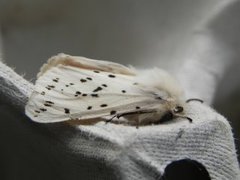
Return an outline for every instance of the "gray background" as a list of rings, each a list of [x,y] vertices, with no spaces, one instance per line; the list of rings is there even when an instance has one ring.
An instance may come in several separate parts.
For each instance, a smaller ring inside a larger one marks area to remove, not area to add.
[[[56,1],[38,0],[0,0],[0,18],[3,48],[3,58],[9,66],[14,67],[17,72],[21,74],[25,74],[26,78],[34,82],[35,77],[41,65],[51,56],[61,52],[67,53],[73,55],[79,55],[97,59],[103,59],[146,68],[156,66],[168,69],[172,69],[181,63],[187,55],[189,47],[191,43],[193,32],[226,2],[231,1],[217,0],[203,0],[199,1],[185,0],[176,1],[170,0],[123,0],[119,1],[113,0],[60,0]],[[219,85],[213,107],[228,118],[231,122],[235,133],[237,143],[239,138],[238,133],[240,129],[239,121],[240,117],[240,85],[239,80],[240,64],[238,58],[240,54],[236,58],[234,65],[227,71],[224,78]],[[238,22],[240,14],[240,6],[238,2],[234,6],[230,7],[226,12],[220,13],[220,16],[212,26],[217,29],[220,28],[220,34],[224,41],[228,41],[229,37],[225,34],[231,34],[231,42],[235,38],[236,42],[232,47],[239,51],[240,34],[240,26]]]

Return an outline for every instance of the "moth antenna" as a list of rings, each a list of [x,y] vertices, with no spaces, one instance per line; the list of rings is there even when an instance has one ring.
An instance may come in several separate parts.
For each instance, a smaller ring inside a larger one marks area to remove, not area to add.
[[[192,101],[197,101],[203,103],[204,101],[200,99],[196,98],[193,98],[186,100],[186,103],[188,103]]]

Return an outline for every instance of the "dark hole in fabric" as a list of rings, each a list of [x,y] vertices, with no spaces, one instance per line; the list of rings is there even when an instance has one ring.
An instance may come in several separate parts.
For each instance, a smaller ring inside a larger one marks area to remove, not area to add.
[[[181,160],[175,161],[169,164],[165,169],[165,171],[162,177],[159,179],[157,180],[211,180],[211,179],[208,172],[204,166],[200,163],[194,160],[187,159],[183,159]]]

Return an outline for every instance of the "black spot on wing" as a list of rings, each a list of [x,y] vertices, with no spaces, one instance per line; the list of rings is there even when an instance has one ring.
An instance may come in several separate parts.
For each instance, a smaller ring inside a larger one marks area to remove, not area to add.
[[[85,79],[81,79],[79,80],[83,83],[87,82],[87,80]]]
[[[90,77],[85,78],[88,80],[92,80],[92,78]]]
[[[54,103],[55,102],[49,101],[45,101],[44,106],[46,106],[51,107]]]
[[[70,83],[65,85],[67,87],[69,87],[71,84],[71,86],[75,84],[74,83]]]
[[[99,71],[95,70],[92,72],[97,73],[101,73]]]
[[[75,93],[75,97],[79,96],[80,94],[81,96],[81,92],[80,91],[76,91]]]
[[[109,105],[105,104],[101,104],[100,107],[107,107]]]
[[[70,112],[71,111],[67,108],[64,108],[65,114],[69,114]]]
[[[116,111],[114,110],[113,109],[110,113],[110,115],[112,115],[116,114]]]
[[[107,87],[107,85],[106,84],[102,84],[103,87]]]
[[[84,93],[83,95],[82,93],[82,96],[86,96],[88,95]]]
[[[50,101],[44,101],[49,104],[54,104],[54,102]]]
[[[59,78],[54,78],[56,79],[52,79],[53,81],[57,83],[58,81],[59,83]]]
[[[40,108],[40,111],[44,112],[48,110],[44,108]]]
[[[102,87],[97,87],[97,88],[93,90],[93,92],[97,92],[102,90]]]
[[[136,106],[136,109],[140,109],[140,107],[138,106]]]
[[[109,74],[108,77],[113,78],[117,77],[116,76],[112,74]]]
[[[54,88],[56,87],[53,85],[47,85],[45,88],[49,90],[53,89]]]
[[[92,106],[88,106],[87,109],[87,110],[91,110],[92,108]]]
[[[39,110],[35,110],[36,113],[40,113],[40,111]]]
[[[123,90],[120,92],[125,93],[126,93],[126,90]]]
[[[99,97],[98,94],[91,94],[92,97]]]
[[[41,95],[45,95],[45,91],[43,91],[42,90]]]

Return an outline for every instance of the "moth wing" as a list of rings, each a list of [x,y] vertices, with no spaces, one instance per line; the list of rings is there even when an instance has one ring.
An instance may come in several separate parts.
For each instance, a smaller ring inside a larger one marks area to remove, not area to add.
[[[132,68],[130,68],[120,64],[108,61],[96,60],[91,59],[83,57],[77,56],[73,56],[61,53],[62,54],[59,54],[50,58],[47,63],[42,66],[40,72],[38,73],[38,77],[42,76],[44,73],[53,67],[57,66],[61,64],[66,66],[70,66],[75,67],[82,69],[94,70],[98,70],[102,71],[115,73],[129,75],[135,75],[135,70]]]
[[[87,119],[103,117],[119,113],[133,112],[140,108],[143,110],[152,110],[158,108],[161,103],[155,98],[153,94],[144,92],[144,91],[140,86],[134,85],[135,76],[131,76],[119,73],[120,74],[115,74],[104,71],[97,72],[94,70],[87,68],[83,69],[75,66],[66,66],[61,63],[52,67],[41,76],[40,76],[36,82],[35,89],[28,101],[25,111],[28,116],[34,121],[43,123],[58,122],[73,119]]]

